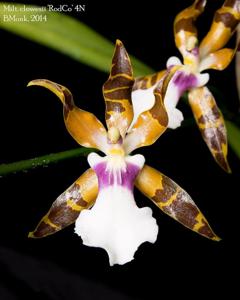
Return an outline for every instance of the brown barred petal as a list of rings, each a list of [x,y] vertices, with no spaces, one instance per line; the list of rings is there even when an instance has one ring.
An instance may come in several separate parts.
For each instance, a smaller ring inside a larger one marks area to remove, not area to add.
[[[216,11],[210,30],[202,41],[199,49],[201,58],[203,58],[210,53],[214,52],[224,47],[231,37],[235,31],[240,20],[240,0],[226,0],[221,8]]]
[[[124,147],[126,154],[130,153],[137,148],[150,145],[154,143],[162,134],[167,128],[168,122],[168,116],[162,98],[163,98],[162,91],[163,87],[163,83],[161,81],[156,87],[153,92],[155,100],[154,105],[148,110],[141,113],[138,117],[136,121],[127,135],[124,141]]]
[[[174,27],[175,43],[177,47],[183,56],[186,63],[190,60],[191,61],[196,59],[195,54],[198,44],[197,35],[197,30],[194,24],[197,18],[204,10],[206,4],[206,0],[196,0],[191,6],[186,8],[177,15],[174,22]]]
[[[182,188],[169,178],[153,168],[149,166],[145,165],[140,173],[137,178],[135,182],[136,187],[146,196],[151,200],[165,213],[186,227],[194,231],[207,238],[217,241],[221,240],[213,231],[208,223],[206,219],[191,198],[187,192],[182,189]]]
[[[115,127],[119,130],[122,137],[124,137],[127,130],[132,121],[133,115],[131,96],[132,88],[134,81],[133,77],[133,73],[129,56],[121,41],[117,40],[116,42],[115,49],[112,61],[112,65],[110,75],[108,79],[103,86],[103,93],[106,105],[105,117],[108,128]]]
[[[97,177],[95,173],[92,169],[89,169],[84,173],[64,192],[55,200],[47,214],[43,217],[39,223],[34,231],[29,233],[29,237],[34,238],[39,238],[44,237],[57,232],[62,229],[72,224],[77,218],[82,210],[91,207],[94,203],[97,197],[98,189],[98,184]]]
[[[229,173],[231,172],[227,159],[227,152],[228,148],[227,143],[227,134],[225,125],[223,117],[219,109],[211,92],[210,92],[206,86],[198,88],[192,89],[189,93],[189,102],[193,112],[195,120],[199,128],[203,138],[207,145],[211,153],[216,161],[223,170]]]

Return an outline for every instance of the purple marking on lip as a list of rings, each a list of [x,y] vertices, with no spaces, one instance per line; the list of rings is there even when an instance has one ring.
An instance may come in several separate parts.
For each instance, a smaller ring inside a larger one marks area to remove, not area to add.
[[[116,184],[120,186],[125,187],[132,191],[134,185],[134,181],[140,170],[141,169],[137,166],[133,164],[129,163],[126,164],[126,170],[122,170],[116,171],[116,175],[115,177],[113,173],[106,169],[107,168],[107,164],[106,162],[102,162],[94,166],[94,168],[93,168],[96,173],[98,178],[99,190],[100,190],[109,186]]]
[[[179,96],[181,96],[184,92],[190,88],[196,87],[197,85],[197,79],[195,75],[191,74],[186,74],[186,73],[181,71],[177,71],[174,77],[173,82],[177,87],[179,92]]]

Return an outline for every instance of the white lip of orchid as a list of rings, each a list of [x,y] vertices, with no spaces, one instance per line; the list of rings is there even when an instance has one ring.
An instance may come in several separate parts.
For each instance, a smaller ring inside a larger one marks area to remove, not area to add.
[[[107,156],[102,157],[95,153],[89,154],[88,159],[89,164],[95,171],[98,177],[99,187],[99,192],[94,206],[89,210],[83,210],[75,222],[75,231],[82,239],[84,244],[88,246],[104,248],[108,254],[110,265],[118,264],[122,265],[134,259],[134,254],[142,243],[147,241],[153,243],[157,240],[158,228],[155,220],[152,216],[152,211],[149,207],[138,208],[134,199],[133,192],[134,180],[142,168],[145,162],[145,158],[138,154],[133,156],[125,155],[121,145],[114,144],[110,146]]]

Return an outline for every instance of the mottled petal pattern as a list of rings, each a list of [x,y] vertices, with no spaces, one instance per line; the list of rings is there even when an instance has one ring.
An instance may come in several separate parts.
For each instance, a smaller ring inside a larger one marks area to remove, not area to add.
[[[168,84],[164,98],[164,103],[169,119],[168,128],[174,129],[180,126],[183,120],[183,116],[180,110],[179,111],[176,107],[180,98],[184,92],[192,88],[198,87],[206,84],[209,79],[209,74],[199,74],[201,73],[196,74],[190,73],[182,67],[173,72],[173,75]]]
[[[209,54],[218,50],[225,46],[231,37],[235,30],[240,20],[240,0],[226,0],[224,4],[221,8],[216,11],[210,30],[202,41],[199,48],[200,52],[200,57],[202,58]]]
[[[47,214],[43,217],[39,223],[34,231],[29,233],[29,237],[34,238],[39,238],[44,237],[57,232],[62,229],[75,222],[81,211],[90,207],[93,205],[97,197],[98,191],[98,184],[97,177],[95,173],[92,169],[89,169],[84,173],[64,192],[55,200]]]
[[[136,79],[133,88],[132,95],[132,99],[134,116],[131,124],[128,130],[129,131],[131,130],[133,126],[136,122],[140,114],[151,109],[153,106],[155,102],[154,90],[159,83],[164,79],[167,73],[166,70],[165,70],[150,76],[142,77]]]
[[[133,91],[141,90],[145,90],[157,85],[156,84],[163,79],[164,75],[166,74],[166,70],[162,70],[162,71],[155,73],[151,75],[144,76],[136,78],[134,83],[132,91],[135,92]]]
[[[178,14],[175,19],[174,23],[174,27],[175,43],[177,47],[181,53],[184,59],[184,64],[196,64],[198,60],[198,49],[197,30],[194,24],[197,18],[203,11],[206,4],[206,0],[196,0],[191,6],[185,9]]]
[[[116,43],[114,55],[113,55],[111,72],[109,78],[103,86],[103,93],[106,105],[106,110],[105,115],[106,121],[108,128],[114,127],[118,128],[122,137],[124,137],[127,130],[132,121],[133,115],[131,96],[132,87],[134,82],[133,73],[130,60],[128,55],[121,41],[117,40]]]
[[[161,135],[166,129],[168,124],[168,118],[166,110],[163,103],[162,96],[163,85],[161,81],[158,86],[155,88],[154,93],[155,101],[154,105],[151,109],[140,114],[136,122],[133,126],[131,130],[126,137],[123,144],[125,151],[127,154],[131,152],[135,149],[143,146],[147,146],[153,144]]]
[[[81,145],[85,147],[89,147],[96,148],[106,153],[108,147],[107,142],[107,135],[105,127],[102,124],[95,116],[95,115],[79,108],[75,106],[71,92],[65,87],[61,85],[45,79],[38,79],[30,82],[27,86],[41,86],[46,88],[53,92],[61,101],[63,104],[64,121],[67,129],[74,139]]]
[[[188,228],[210,239],[218,241],[220,240],[218,236],[212,230],[206,219],[188,194],[182,188],[169,178],[153,168],[145,165],[138,176],[135,182],[136,187],[146,196],[150,199],[165,213]]]
[[[216,104],[215,100],[212,94],[207,87],[205,87],[194,89],[189,92],[189,102],[193,112],[194,116],[199,128],[203,138],[216,161],[226,172],[231,172],[230,168],[227,161],[227,134],[225,125],[223,117],[219,109]]]

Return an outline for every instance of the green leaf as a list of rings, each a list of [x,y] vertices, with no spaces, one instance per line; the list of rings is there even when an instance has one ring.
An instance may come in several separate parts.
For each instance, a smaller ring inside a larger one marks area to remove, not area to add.
[[[112,43],[89,27],[76,19],[69,16],[63,13],[51,12],[47,11],[41,12],[34,12],[34,15],[46,16],[46,22],[43,18],[42,21],[34,21],[31,19],[34,11],[22,11],[21,9],[24,5],[26,9],[37,8],[37,6],[22,4],[16,4],[5,2],[0,2],[0,28],[4,29],[28,39],[58,51],[80,62],[105,72],[109,72],[114,46]],[[135,76],[145,75],[154,72],[153,70],[135,58],[131,56],[131,60],[134,68]],[[13,16],[17,19],[25,17],[28,21],[8,21],[4,20],[4,15],[8,15]],[[15,11],[11,12],[6,9],[8,5],[15,7]]]
[[[41,167],[64,160],[76,157],[89,155],[88,154],[93,151],[97,151],[96,149],[86,148],[81,147],[81,148],[74,149],[61,152],[52,154],[50,154],[35,158],[11,163],[7,164],[1,164],[0,167],[0,176],[4,176],[9,174],[14,173],[14,174],[20,171],[25,171],[30,169],[34,169],[38,167]]]
[[[228,138],[229,145],[230,145],[232,149],[238,157],[240,160],[240,128],[236,126],[233,122],[224,120],[227,128]]]

